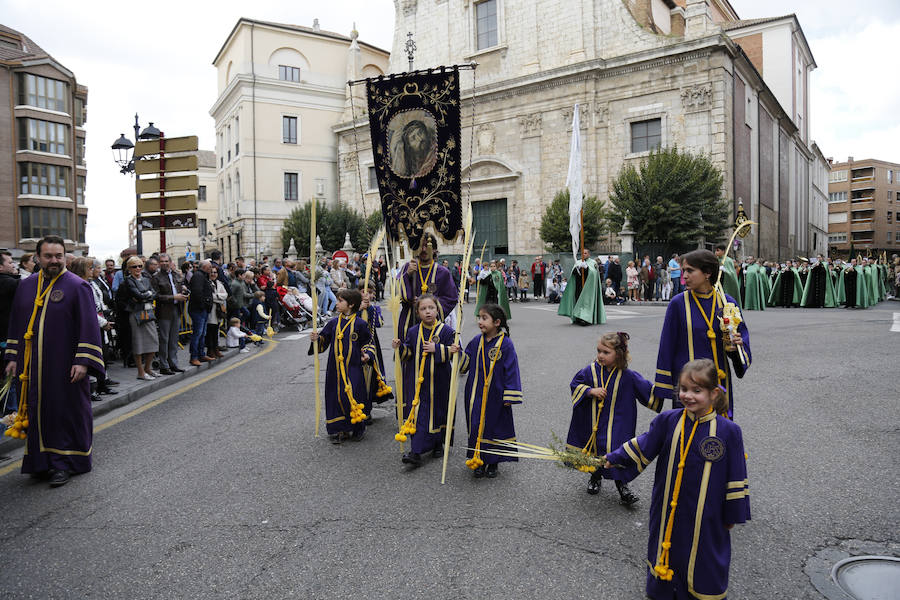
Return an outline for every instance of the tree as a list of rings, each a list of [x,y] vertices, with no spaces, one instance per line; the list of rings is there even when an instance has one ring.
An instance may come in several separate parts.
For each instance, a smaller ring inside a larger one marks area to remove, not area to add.
[[[344,245],[345,233],[349,232],[354,248],[361,253],[365,252],[381,223],[381,211],[377,210],[365,219],[352,208],[341,206],[332,209],[326,208],[322,202],[317,202],[317,232],[325,249],[330,252],[340,249]],[[283,248],[287,249],[293,237],[299,257],[309,256],[311,202],[294,209],[284,221],[281,235]]]
[[[720,240],[724,231],[730,226],[728,202],[722,197],[723,175],[707,156],[679,152],[677,147],[652,152],[636,169],[634,165],[623,166],[613,183],[610,198],[615,213],[610,217],[616,227],[621,227],[627,216],[635,233],[636,242],[665,239],[672,250],[681,250],[695,246],[700,237],[709,242]]]
[[[544,244],[554,252],[572,252],[572,238],[569,229],[569,192],[567,188],[557,193],[543,215],[539,232]],[[585,199],[583,204],[584,238],[585,246],[589,247],[595,244],[600,240],[608,226],[607,222],[608,212],[604,207],[604,203],[594,195]]]

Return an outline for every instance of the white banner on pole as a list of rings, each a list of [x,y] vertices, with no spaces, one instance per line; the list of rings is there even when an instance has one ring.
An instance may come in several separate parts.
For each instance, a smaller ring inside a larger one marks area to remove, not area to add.
[[[570,159],[566,184],[569,192],[569,218],[570,224],[569,228],[572,238],[572,246],[573,256],[576,261],[580,260],[579,252],[580,246],[581,214],[583,201],[582,182],[582,161],[580,135],[579,105],[575,103],[572,125],[572,135],[570,151]]]

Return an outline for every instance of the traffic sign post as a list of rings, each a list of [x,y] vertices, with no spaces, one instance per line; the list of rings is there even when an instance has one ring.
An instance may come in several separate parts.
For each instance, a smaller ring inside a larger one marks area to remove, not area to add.
[[[195,155],[167,158],[165,154],[198,151],[198,136],[190,136],[166,139],[161,131],[159,139],[138,141],[134,149],[134,159],[156,155],[156,158],[135,161],[136,187],[140,217],[140,229],[158,229],[160,233],[160,253],[166,252],[166,229],[179,228],[197,228],[196,213],[165,214],[167,210],[192,210],[197,208],[197,194],[183,194],[167,197],[167,193],[176,192],[197,192],[199,185],[198,175],[190,173],[198,169],[198,157]],[[143,215],[157,211],[160,215]]]

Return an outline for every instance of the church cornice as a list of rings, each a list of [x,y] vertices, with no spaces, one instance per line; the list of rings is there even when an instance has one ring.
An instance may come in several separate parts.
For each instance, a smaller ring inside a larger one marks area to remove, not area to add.
[[[718,50],[728,52],[733,43],[724,36],[717,35],[701,39],[640,52],[610,59],[594,59],[545,71],[537,74],[526,75],[479,87],[475,90],[478,101],[488,101],[508,99],[527,93],[543,91],[582,82],[603,79],[708,57]],[[472,99],[473,90],[463,90],[463,100]]]

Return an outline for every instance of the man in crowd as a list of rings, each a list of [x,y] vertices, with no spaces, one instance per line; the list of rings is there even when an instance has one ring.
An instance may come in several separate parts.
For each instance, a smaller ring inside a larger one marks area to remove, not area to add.
[[[621,283],[623,275],[621,264],[621,260],[619,256],[612,257],[608,264],[607,274],[607,278],[611,280],[613,287],[618,295],[621,293]]]
[[[672,297],[682,292],[683,290],[681,282],[681,265],[679,260],[679,256],[677,253],[673,253],[667,267],[672,285]]]
[[[8,325],[14,296],[20,280],[18,270],[13,262],[11,253],[4,251],[0,251],[0,352],[4,351],[6,347]],[[10,393],[5,407],[0,404],[0,415],[16,410],[16,393]],[[6,361],[0,361],[4,366]]]
[[[105,268],[103,272],[103,277],[107,283],[107,287],[111,290],[112,289],[113,279],[115,275],[116,271],[116,262],[112,259],[107,259],[105,262]]]
[[[661,300],[663,293],[663,288],[665,284],[666,278],[660,277],[660,274],[667,270],[667,268],[663,261],[662,256],[657,256],[655,265],[653,267],[655,278],[653,299],[657,301]]]
[[[531,272],[534,289],[534,297],[536,298],[544,296],[544,283],[545,273],[547,265],[542,259],[542,255],[537,255],[531,266]]]
[[[157,295],[156,304],[156,315],[159,334],[159,350],[158,357],[160,365],[160,372],[165,375],[170,375],[176,372],[182,372],[177,363],[177,354],[181,319],[186,299],[183,277],[179,270],[173,269],[170,255],[163,253],[159,255],[159,269],[151,278],[151,285]]]
[[[203,362],[208,362],[215,359],[206,355],[205,350],[206,325],[210,311],[213,307],[212,285],[209,279],[209,274],[213,267],[209,260],[202,260],[198,269],[194,273],[190,282],[190,294],[188,302],[188,310],[191,321],[192,331],[190,345],[190,364],[194,366],[201,366]]]
[[[37,243],[37,254],[41,269],[39,276],[28,278],[18,286],[13,303],[4,358],[9,361],[5,373],[19,376],[19,396],[27,398],[27,449],[22,461],[22,473],[49,477],[50,487],[58,487],[69,481],[71,475],[90,471],[92,467],[92,442],[93,422],[88,371],[100,381],[105,378],[100,332],[93,293],[88,283],[65,269],[65,245],[61,238],[49,235]]]

